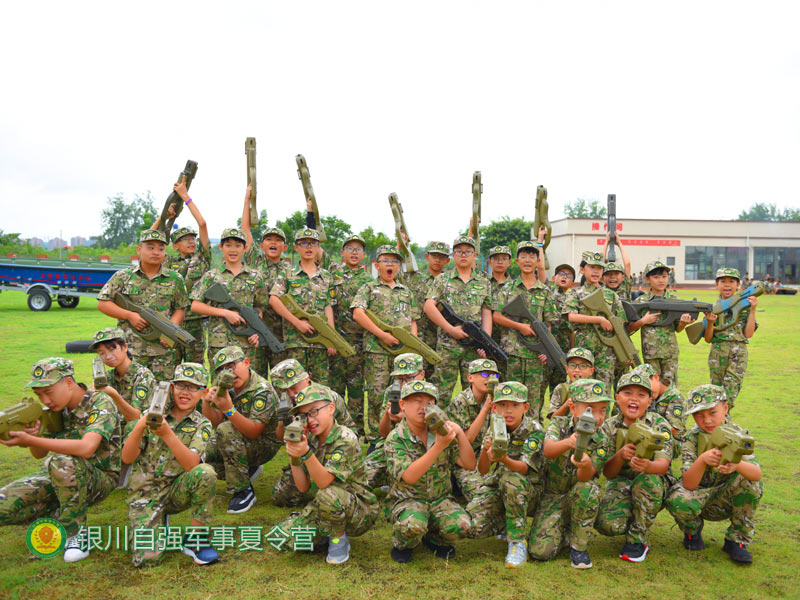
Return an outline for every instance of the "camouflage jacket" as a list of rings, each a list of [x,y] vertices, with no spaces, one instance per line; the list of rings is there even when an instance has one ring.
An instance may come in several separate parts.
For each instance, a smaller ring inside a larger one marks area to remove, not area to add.
[[[438,327],[430,321],[424,313],[423,310],[428,291],[435,278],[428,269],[424,269],[411,274],[404,274],[398,280],[408,287],[413,293],[417,304],[420,310],[420,317],[417,322],[418,332],[418,337],[432,348],[435,348],[437,336]]]
[[[550,402],[547,414],[547,419],[551,418],[556,411],[569,399],[569,383],[563,381],[554,388],[550,396]]]
[[[545,432],[539,423],[529,416],[524,414],[522,421],[514,430],[508,431],[509,442],[508,449],[508,456],[513,459],[521,461],[528,465],[526,477],[529,482],[535,485],[543,481],[545,460],[543,453],[543,448]],[[509,471],[508,467],[501,463],[492,463],[490,470],[484,480],[484,485],[496,485],[501,475]],[[487,432],[483,440],[483,444],[490,436]]]
[[[551,323],[551,331],[563,351],[566,352],[571,348],[571,339],[572,326],[568,319],[563,317],[564,311],[564,306],[569,290],[563,291],[552,281],[547,281],[547,287],[551,292],[555,302],[559,318]]]
[[[110,386],[116,390],[124,400],[133,407],[143,412],[149,407],[156,385],[155,378],[150,370],[136,361],[132,361],[124,376],[120,377],[114,368],[107,370],[108,377]]]
[[[264,278],[266,288],[269,293],[279,276],[289,272],[292,267],[291,263],[281,260],[274,262],[268,259],[263,251],[257,246],[254,243],[249,250],[245,253],[244,262],[250,266],[261,272]],[[262,319],[267,326],[279,340],[283,340],[283,321],[270,306],[263,307],[263,314]]]
[[[458,440],[454,440],[445,448],[425,474],[413,485],[406,483],[402,478],[403,473],[414,462],[425,454],[429,448],[433,446],[436,437],[433,432],[428,432],[427,446],[411,431],[405,418],[387,435],[384,447],[387,460],[387,471],[391,486],[389,494],[393,500],[413,499],[425,502],[432,502],[442,498],[452,496],[451,474],[459,457]]]
[[[567,493],[577,482],[577,469],[570,460],[574,450],[568,449],[556,458],[547,460],[547,469],[546,489],[551,492],[558,493]],[[601,429],[598,429],[590,439],[587,452],[596,471],[594,479],[598,477],[608,459],[613,452],[613,445]],[[572,414],[559,417],[554,417],[549,424],[545,437],[545,441],[549,440],[558,441],[565,439],[575,433],[574,420]]]
[[[528,289],[523,282],[521,277],[517,277],[502,288],[495,300],[493,310],[500,311],[517,296],[521,296],[524,300],[527,308],[537,321],[552,323],[558,320],[558,314],[555,301],[548,289],[538,280]],[[523,336],[515,329],[503,328],[502,344],[503,348],[509,355],[529,359],[538,359],[538,353],[525,346],[522,341]]]
[[[570,314],[574,313],[586,315],[590,314],[589,310],[584,306],[581,300],[598,289],[603,290],[603,296],[605,301],[610,307],[613,315],[618,316],[625,320],[624,310],[617,294],[609,289],[588,284],[569,290],[561,314],[566,317]],[[573,346],[587,349],[594,353],[604,353],[606,347],[600,340],[596,332],[594,324],[572,323],[575,336]]]
[[[259,271],[245,264],[236,275],[225,266],[211,269],[205,273],[199,282],[192,290],[191,299],[214,306],[219,305],[203,298],[203,294],[216,282],[223,286],[234,301],[244,306],[264,308],[268,306],[268,293],[263,276]],[[231,345],[235,345],[245,349],[252,347],[246,336],[235,334],[229,327],[225,317],[209,317],[208,346],[214,348],[219,348]]]
[[[685,421],[686,401],[675,384],[671,382],[663,394],[662,394],[652,402],[649,410],[656,413],[665,418],[672,428],[678,432],[675,440],[681,441],[685,432]]]
[[[193,254],[186,257],[167,257],[167,264],[169,268],[178,272],[184,279],[187,294],[190,294],[194,286],[202,277],[204,273],[210,269],[212,257],[210,248],[204,248],[198,242],[198,248]],[[187,310],[184,320],[189,320],[205,318],[205,315],[200,315]]]
[[[483,320],[481,314],[482,309],[492,310],[492,301],[491,284],[485,276],[475,268],[466,284],[459,276],[457,269],[454,268],[450,271],[445,271],[436,278],[430,288],[426,299],[431,299],[436,302],[443,301],[450,305],[454,311],[459,317],[479,323]],[[437,334],[437,345],[446,348],[456,348],[460,347],[459,341],[453,338],[440,328]]]
[[[420,315],[420,310],[412,293],[406,286],[396,281],[393,288],[379,280],[375,280],[366,283],[358,290],[350,304],[350,308],[370,309],[384,322],[392,326],[399,326],[411,332],[411,325]],[[373,334],[364,331],[363,351],[384,354],[390,354],[380,345],[379,341]]]
[[[645,360],[652,358],[665,358],[676,357],[679,352],[676,333],[676,329],[679,324],[679,320],[671,325],[667,326],[643,325],[640,330],[641,333],[642,351]],[[652,301],[656,296],[650,291],[635,300],[634,304]],[[665,300],[674,300],[678,299],[678,295],[666,289],[662,297]]]
[[[501,284],[492,274],[491,276],[487,274],[490,283],[491,295],[490,306],[493,308],[496,304],[499,296],[503,289],[513,282],[513,279],[507,278]],[[509,332],[506,328],[493,323],[492,333],[492,337],[498,344],[502,345]]]
[[[313,449],[313,453],[326,470],[334,476],[334,482],[330,485],[336,485],[356,494],[370,502],[377,502],[376,498],[367,485],[367,476],[358,436],[349,428],[334,422],[333,428],[329,432],[324,444],[320,444],[318,438],[312,434],[308,437],[308,442]],[[317,486],[310,477],[313,492],[317,492]],[[304,462],[302,467],[308,473]]]
[[[97,299],[113,301],[116,293],[127,294],[134,303],[154,309],[165,317],[170,318],[174,311],[188,309],[189,301],[182,276],[162,264],[158,273],[150,280],[137,265],[115,272],[98,294]],[[118,325],[125,333],[133,356],[162,356],[172,351],[163,346],[158,340],[153,342],[144,340],[128,320],[118,320]]]
[[[354,270],[344,265],[332,272],[332,285],[334,286],[337,302],[334,308],[334,317],[337,329],[341,333],[351,342],[356,341],[361,341],[364,335],[364,329],[354,321],[351,308],[352,301],[362,286],[373,281],[371,274],[365,270],[360,268]]]
[[[632,281],[630,277],[626,275],[621,284],[614,290],[617,294],[621,301],[631,302]]]
[[[687,432],[681,447],[682,460],[681,473],[685,473],[694,463],[698,457],[698,444],[701,436],[710,436],[697,426]],[[715,487],[721,485],[731,478],[738,476],[737,471],[726,475],[721,473],[715,468],[707,466],[706,467],[697,489]],[[754,464],[759,465],[754,454],[742,456],[742,461]],[[744,429],[730,422],[726,425],[731,425],[740,431],[744,431]]]
[[[102,438],[93,456],[87,460],[91,465],[107,473],[115,474],[119,472],[120,468],[122,441],[122,419],[112,399],[106,393],[94,391],[87,391],[76,408],[71,410],[66,408],[62,411],[63,425],[63,430],[56,433],[48,433],[43,436],[58,439],[80,440],[86,433],[93,432],[98,433]]]
[[[655,413],[648,412],[640,419],[647,425],[657,431],[661,432],[668,438],[662,450],[655,452],[653,459],[664,458],[672,462],[674,440],[671,434],[671,427],[664,418]],[[601,427],[603,433],[611,443],[610,458],[624,445],[624,438],[629,427],[624,424],[624,420],[620,412],[606,419]],[[632,480],[640,473],[631,468],[630,462],[626,461],[616,477]]]
[[[140,445],[140,454],[133,463],[128,488],[128,503],[141,498],[149,499],[168,488],[177,477],[186,471],[163,440],[145,427]],[[212,430],[211,422],[199,412],[195,410],[178,422],[170,411],[166,414],[165,419],[182,444],[200,457],[201,462],[205,460],[206,453]]]
[[[233,388],[229,391],[234,407],[245,417],[255,422],[265,424],[264,429],[260,435],[268,440],[278,448],[283,443],[274,436],[279,422],[278,415],[278,396],[271,383],[251,368],[249,381],[243,390],[236,392]]]
[[[727,342],[736,342],[748,344],[750,340],[744,336],[744,330],[751,308],[745,306],[740,312],[735,324],[729,328],[714,334],[712,338],[712,343]],[[723,315],[729,319],[732,313],[727,310]],[[755,328],[757,329],[759,323],[755,322]]]
[[[299,265],[289,270],[280,273],[269,294],[279,297],[289,293],[303,310],[325,317],[325,307],[336,305],[336,291],[333,285],[332,277],[327,270],[320,268],[310,277]],[[284,325],[284,340],[287,348],[308,347],[319,347],[318,344],[306,342],[295,328],[288,324]]]
[[[457,394],[451,401],[447,408],[447,413],[449,418],[466,432],[478,416],[482,405],[478,404],[473,392],[471,385]],[[477,456],[480,450],[483,437],[487,434],[490,420],[490,413],[488,413],[482,426],[471,445]]]

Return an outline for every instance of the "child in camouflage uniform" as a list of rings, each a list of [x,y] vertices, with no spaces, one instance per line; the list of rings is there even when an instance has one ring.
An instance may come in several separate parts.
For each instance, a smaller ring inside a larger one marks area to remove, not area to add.
[[[373,525],[378,513],[378,501],[366,484],[366,474],[357,435],[351,430],[336,423],[330,388],[313,384],[297,395],[292,413],[305,417],[306,431],[300,442],[286,442],[287,453],[293,462],[290,467],[294,484],[301,493],[312,493],[313,497],[300,513],[292,516],[281,524],[279,528],[288,533],[297,527],[314,527],[321,536],[329,538],[327,560],[328,564],[341,564],[349,559],[350,546],[349,537],[361,536]]]
[[[377,439],[379,422],[381,418],[382,393],[388,387],[390,374],[392,370],[393,355],[380,344],[395,346],[400,343],[391,333],[383,331],[367,316],[365,310],[369,309],[381,320],[388,325],[401,327],[416,335],[417,331],[416,321],[421,314],[413,294],[405,285],[396,281],[396,277],[400,270],[402,255],[390,245],[383,245],[376,250],[377,267],[379,276],[377,280],[365,283],[356,293],[350,305],[353,310],[353,319],[365,330],[363,348],[366,355],[364,363],[364,376],[366,383],[368,400],[367,421],[370,439]]]
[[[711,344],[708,360],[711,384],[724,386],[729,407],[731,410],[739,394],[748,364],[748,343],[758,326],[755,317],[755,310],[759,300],[752,295],[748,300],[750,306],[742,309],[733,327],[718,332],[713,329],[718,316],[712,313],[706,313],[707,325],[704,336],[705,341]],[[738,270],[733,268],[723,268],[716,271],[716,286],[722,300],[729,298],[739,289],[740,274]]]
[[[512,256],[511,249],[507,246],[495,246],[490,249],[489,254],[488,262],[491,267],[491,275],[487,271],[486,275],[489,280],[493,300],[492,305],[494,304],[503,287],[511,281],[507,273],[507,271],[511,264]],[[499,345],[502,345],[502,339],[506,333],[504,328],[493,322],[492,337]],[[505,379],[505,361],[497,365],[501,370],[501,378]]]
[[[652,402],[648,410],[661,416],[670,424],[673,441],[673,459],[680,457],[680,445],[684,438],[686,413],[686,402],[674,381],[667,386],[663,383],[653,367],[647,363],[645,363],[636,367],[633,371],[650,380]],[[672,476],[668,472],[668,477]]]
[[[180,349],[177,345],[171,348],[166,347],[158,341],[147,341],[138,332],[150,326],[138,313],[124,309],[113,302],[117,293],[126,294],[135,304],[152,308],[178,325],[182,323],[186,309],[189,303],[183,279],[180,274],[168,268],[165,264],[166,234],[159,230],[146,229],[140,232],[137,253],[139,257],[139,264],[115,272],[98,294],[98,310],[110,317],[118,319],[118,327],[125,332],[133,358],[140,364],[148,368],[159,381],[170,380],[180,357]]]
[[[553,417],[546,432],[543,450],[548,469],[544,491],[533,519],[529,537],[528,551],[532,558],[543,561],[553,559],[565,545],[569,545],[572,567],[582,569],[591,568],[592,564],[587,549],[601,499],[602,490],[597,480],[609,455],[609,441],[600,428],[604,421],[609,402],[603,382],[593,379],[580,379],[570,386],[570,416]],[[595,421],[596,432],[591,437],[586,451],[580,461],[575,461],[572,450],[576,447],[577,437],[575,426],[577,420],[587,408],[591,408]]]
[[[550,323],[552,333],[562,351],[566,353],[572,346],[572,329],[568,319],[563,318],[564,303],[568,292],[574,285],[575,277],[575,270],[571,265],[562,264],[557,266],[551,280],[544,283],[552,293],[555,302],[558,315],[558,319]],[[549,387],[552,400],[552,393],[559,384],[568,380],[558,367],[545,365],[545,382]]]
[[[139,419],[125,442],[122,452],[123,462],[133,465],[128,490],[129,519],[131,530],[160,528],[166,526],[166,536],[157,535],[155,544],[150,549],[133,549],[133,564],[137,567],[158,563],[164,558],[165,539],[171,539],[168,516],[192,508],[191,524],[197,530],[189,530],[182,540],[182,551],[200,565],[210,564],[218,561],[218,552],[208,544],[207,532],[203,533],[212,519],[214,497],[216,490],[216,476],[212,466],[203,463],[212,430],[210,422],[196,410],[196,405],[207,392],[208,371],[198,363],[182,363],[176,367],[170,390],[171,399],[170,408],[158,429],[149,430],[145,418]]]
[[[219,351],[212,359],[216,375],[227,369],[233,373],[233,387],[221,397],[217,396],[216,382],[210,394],[203,398],[202,413],[213,424],[215,441],[209,447],[207,462],[214,465],[220,479],[225,479],[228,491],[233,496],[228,505],[228,513],[237,514],[248,511],[257,500],[251,482],[260,472],[262,465],[273,458],[280,446],[276,433],[278,425],[278,400],[276,392],[270,383],[251,368],[249,360],[239,346],[229,346]]]
[[[73,363],[66,358],[54,357],[40,360],[33,364],[31,378],[25,387],[32,388],[39,400],[51,410],[62,413],[63,430],[58,432],[44,432],[41,438],[39,422],[23,431],[9,431],[7,441],[0,439],[2,445],[27,447],[34,458],[41,459],[47,457],[42,468],[32,474],[0,487],[0,525],[27,523],[41,517],[52,517],[61,522],[67,534],[64,556],[65,562],[76,562],[90,555],[83,536],[78,536],[85,524],[88,507],[104,499],[114,488],[118,480],[120,465],[121,427],[118,413],[111,398],[103,392],[87,390],[85,386],[75,381]]]
[[[566,370],[568,381],[558,384],[551,394],[549,408],[547,412],[547,418],[550,419],[554,416],[564,416],[568,414],[570,409],[569,400],[569,389],[571,384],[579,379],[585,379],[592,378],[594,374],[594,358],[591,352],[583,348],[571,348],[566,354]]]
[[[604,269],[603,278],[603,284],[608,288],[616,292],[620,299],[629,302],[631,301],[631,293],[633,285],[631,277],[631,265],[629,257],[622,243],[620,234],[617,231],[616,236],[617,239],[616,243],[619,249],[622,260],[622,264],[612,261],[607,263]],[[607,256],[609,240],[609,232],[606,232],[605,241],[602,252],[603,260],[606,260]]]
[[[387,437],[385,445],[391,487],[389,492],[390,518],[393,525],[391,557],[397,562],[405,563],[411,561],[413,549],[422,541],[439,558],[449,558],[455,556],[455,550],[451,543],[469,533],[472,523],[468,513],[457,504],[452,496],[451,472],[454,465],[473,470],[476,464],[475,455],[463,430],[450,420],[445,423],[449,433],[444,436],[428,431],[425,419],[425,408],[428,403],[435,403],[439,394],[434,385],[423,381],[412,381],[402,387],[400,405],[404,418]]]
[[[673,440],[668,422],[655,412],[648,412],[651,401],[650,379],[636,371],[622,376],[617,385],[616,399],[619,412],[605,421],[601,429],[616,450],[606,463],[602,472],[608,480],[605,487],[595,523],[597,531],[607,536],[626,535],[626,542],[620,551],[620,558],[635,563],[643,562],[649,550],[648,532],[661,508],[670,484],[667,478],[673,453]],[[636,456],[637,448],[634,443],[625,443],[626,432],[635,422],[642,423],[664,437],[663,447],[655,451],[652,459]]]
[[[718,385],[706,384],[693,388],[688,397],[688,414],[692,415],[697,425],[687,433],[682,446],[682,478],[670,491],[665,505],[684,533],[683,546],[690,550],[702,550],[705,546],[701,533],[705,520],[718,521],[731,519],[722,548],[734,562],[748,564],[753,559],[746,547],[752,542],[755,531],[754,515],[763,492],[762,471],[753,454],[743,456],[740,463],[721,463],[722,452],[708,444],[708,437],[718,426],[725,426],[736,432],[747,432],[740,427],[726,420],[728,409],[725,389]]]
[[[544,431],[537,421],[528,416],[527,388],[520,382],[509,381],[497,386],[491,409],[504,418],[508,434],[508,452],[501,458],[495,458],[492,452],[492,442],[490,434],[485,436],[478,463],[478,471],[483,477],[483,482],[466,508],[473,521],[471,537],[484,538],[505,532],[508,544],[508,551],[505,561],[506,567],[518,567],[525,563],[527,556],[527,511],[534,509],[542,492],[544,465],[542,451],[544,440]]]

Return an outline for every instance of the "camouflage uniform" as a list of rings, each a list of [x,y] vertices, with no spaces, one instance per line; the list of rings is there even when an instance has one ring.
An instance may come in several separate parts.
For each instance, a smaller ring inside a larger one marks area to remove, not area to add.
[[[751,308],[746,306],[740,313],[734,325],[727,329],[714,334],[711,341],[711,346],[708,359],[711,383],[725,388],[730,410],[733,408],[735,401],[739,394],[748,364],[748,347],[749,341],[744,334],[744,330]]]
[[[11,482],[0,488],[0,525],[27,523],[37,518],[50,517],[57,519],[64,526],[67,536],[74,537],[85,524],[88,507],[104,499],[115,488],[119,476],[122,435],[119,415],[111,398],[106,393],[89,391],[75,408],[62,410],[63,430],[57,433],[44,432],[44,438],[80,440],[89,432],[98,433],[102,438],[92,457],[86,458],[67,454],[51,453],[45,458],[43,466],[34,473]],[[62,358],[48,358],[35,363],[32,370],[32,379],[25,387],[46,387],[58,382],[62,377],[74,375],[72,362]]]
[[[675,384],[671,382],[662,394],[653,400],[648,410],[663,417],[669,423],[674,441],[673,446],[673,459],[678,458],[680,454],[680,444],[683,440],[686,427],[686,401]],[[655,370],[649,364],[645,363],[635,368],[633,372],[649,378],[655,374]]]
[[[662,381],[666,384],[673,382],[677,384],[679,349],[677,341],[676,329],[680,324],[677,320],[674,324],[666,326],[645,325],[640,329],[643,360],[652,366]],[[651,291],[634,300],[634,304],[652,301],[656,296]],[[678,296],[673,292],[665,290],[662,299],[667,300],[677,300]]]
[[[550,323],[551,327],[551,333],[556,340],[560,348],[566,353],[571,347],[571,336],[572,330],[570,322],[562,316],[564,305],[568,291],[563,291],[552,281],[548,281],[546,284],[552,295],[556,305],[558,319]],[[559,384],[567,381],[565,374],[558,367],[545,365],[544,372],[544,380],[543,385],[549,387],[551,394],[551,401],[553,392]],[[555,272],[561,271],[560,267],[556,268]]]
[[[546,415],[548,419],[552,418],[553,414],[570,399],[569,390],[571,382],[567,381],[558,384],[551,392],[549,407]],[[578,347],[569,349],[566,353],[566,362],[569,363],[569,358],[581,358],[594,365],[594,358],[592,353],[588,350]]]
[[[508,277],[503,282],[499,282],[494,276],[484,273],[490,284],[491,296],[491,306],[494,306],[499,295],[506,286],[514,280]],[[508,333],[506,328],[493,323],[492,338],[497,344],[502,346],[502,340]],[[489,258],[498,254],[508,254],[511,258],[511,250],[506,246],[497,246],[490,249]],[[501,379],[507,379],[506,374],[506,365],[505,361],[498,361],[498,367],[500,370]]]

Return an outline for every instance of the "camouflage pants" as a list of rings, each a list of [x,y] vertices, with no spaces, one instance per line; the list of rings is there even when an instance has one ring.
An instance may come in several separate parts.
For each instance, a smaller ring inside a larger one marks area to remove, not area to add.
[[[507,381],[516,381],[525,385],[528,391],[528,400],[530,407],[527,414],[534,419],[541,422],[542,395],[542,389],[544,378],[544,365],[536,358],[523,358],[516,356],[509,356],[507,363]]]
[[[366,471],[367,487],[374,488],[388,484],[388,480],[387,463],[384,446],[384,438],[380,438],[375,444],[374,449],[364,458],[364,466]]]
[[[180,355],[181,357],[180,347],[176,345],[175,347],[169,350],[164,355],[139,355],[133,354],[133,358],[152,372],[157,381],[171,381],[174,375],[174,369],[180,362]]]
[[[360,536],[372,527],[379,513],[379,504],[373,493],[363,496],[338,485],[331,485],[324,489],[318,489],[312,500],[298,513],[294,513],[280,524],[281,529],[290,534],[292,527],[316,527],[318,536],[327,537],[336,536],[344,532],[350,537]],[[289,550],[292,545],[293,539],[289,541]]]
[[[390,382],[390,373],[393,368],[393,356],[389,354],[367,352],[364,363],[364,375],[367,392],[367,417],[365,421],[369,428],[369,437],[374,439],[378,434],[378,428],[383,412],[383,395]]]
[[[595,527],[598,532],[608,536],[626,535],[626,542],[647,544],[647,534],[663,504],[666,493],[669,488],[666,478],[660,475],[640,473],[632,480],[621,477],[617,477],[608,481],[605,487],[595,523]]]
[[[426,534],[431,541],[441,545],[445,545],[467,536],[472,529],[472,522],[468,513],[450,497],[443,497],[431,502],[413,499],[404,499],[396,501],[391,508],[390,517],[393,527],[391,540],[394,547],[401,549],[415,548]]]
[[[282,507],[295,507],[302,506],[310,501],[313,498],[309,492],[302,493],[296,486],[291,471],[291,467],[288,465],[283,468],[273,488],[272,497],[271,501],[274,505]]]
[[[190,470],[179,475],[167,486],[162,489],[143,490],[130,493],[128,499],[129,509],[128,513],[131,531],[138,528],[155,529],[164,525],[166,515],[175,514],[191,508],[192,518],[206,525],[210,523],[213,515],[213,504],[216,491],[216,475],[211,465],[201,463]],[[146,563],[157,564],[163,558],[165,541],[159,538],[154,550],[132,550],[134,566],[140,567]]]
[[[215,430],[214,434],[215,442],[208,446],[209,450],[205,462],[214,466],[218,477],[226,481],[227,492],[233,494],[246,489],[250,486],[248,468],[261,465],[272,459],[277,452],[278,446],[266,437],[266,431],[254,439],[248,438],[242,433],[229,421],[223,421]]]
[[[286,352],[287,358],[292,358],[296,360],[303,366],[313,382],[328,385],[329,378],[328,367],[328,356],[326,348],[318,345],[312,346],[287,348]]]
[[[708,361],[709,365],[711,383],[725,388],[729,404],[729,408],[733,408],[734,402],[739,394],[748,364],[748,351],[747,344],[740,342],[716,342],[711,344]]]
[[[538,500],[542,486],[534,486],[526,476],[507,470],[500,475],[496,483],[481,486],[466,508],[473,522],[470,538],[487,538],[505,531],[509,542],[526,542],[527,516],[528,512]]]
[[[452,397],[454,388],[460,374],[462,388],[466,388],[470,385],[468,381],[468,366],[471,361],[479,358],[475,349],[462,347],[445,347],[438,344],[437,352],[443,360],[435,368],[431,381],[439,389],[439,406],[445,411]]]
[[[684,533],[690,535],[696,533],[703,520],[716,521],[730,519],[731,523],[726,533],[726,539],[749,546],[754,536],[755,528],[754,515],[763,492],[763,483],[750,481],[737,474],[718,486],[688,490],[679,482],[670,491],[666,501],[666,507]]]
[[[671,381],[677,385],[678,381],[678,356],[677,354],[673,357],[644,358],[646,359],[643,361],[651,365],[659,376],[660,380],[667,386]]]
[[[468,470],[456,465],[453,470],[453,476],[462,494],[468,502],[472,500],[478,491],[484,484],[484,476],[479,473],[476,469]]]
[[[356,350],[356,356],[346,359],[339,355],[329,357],[329,386],[343,398],[347,398],[349,411],[358,422],[364,410],[363,406],[365,373],[365,360],[362,341],[354,339],[347,335],[347,340]]]
[[[528,550],[532,558],[539,560],[551,560],[567,545],[579,551],[585,551],[596,519],[602,493],[600,485],[596,481],[576,482],[566,494],[546,490],[542,495],[531,526]]]
[[[116,486],[119,475],[102,471],[91,464],[84,458],[62,454],[50,454],[42,468],[30,475],[11,482],[0,489],[0,525],[27,523],[39,517],[52,517],[61,522],[68,536],[76,536],[81,526],[85,525],[88,507],[104,499]]]
[[[182,349],[183,357],[183,362],[194,362],[205,365],[206,333],[208,319],[202,318],[188,319],[183,322],[182,327],[189,333],[195,337],[196,341],[188,347]]]

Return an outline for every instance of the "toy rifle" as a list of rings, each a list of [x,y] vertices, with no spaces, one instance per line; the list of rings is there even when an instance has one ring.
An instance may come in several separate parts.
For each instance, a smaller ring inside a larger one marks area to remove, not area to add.
[[[159,340],[168,346],[173,347],[177,343],[184,347],[188,347],[196,341],[195,337],[181,327],[151,308],[138,305],[131,300],[128,295],[117,292],[114,297],[114,303],[126,310],[138,313],[149,325],[141,330],[133,328],[134,333],[143,339],[153,342]]]
[[[737,292],[727,299],[719,299],[714,303],[710,312],[718,315],[718,319],[714,324],[714,334],[718,333],[732,327],[736,322],[742,310],[750,305],[747,299],[751,297],[757,297],[764,293],[764,283],[756,282],[746,288]],[[704,318],[703,321],[691,324],[686,329],[690,343],[695,344],[703,337],[708,321]]]
[[[549,221],[548,213],[549,209],[549,204],[547,200],[547,189],[541,185],[537,187],[535,206],[535,213],[533,227],[533,236],[537,236],[541,226],[545,227],[547,231],[543,244],[542,251],[546,251],[551,239],[552,231],[552,227]],[[549,260],[545,252],[545,268],[549,270]]]
[[[508,453],[509,439],[505,419],[499,414],[493,412],[490,416],[490,421],[489,432],[492,443],[492,454],[494,459],[501,459]],[[496,387],[499,382],[495,379],[488,380],[487,402],[493,402]]]
[[[399,402],[401,398],[402,383],[398,380],[395,380],[389,388],[387,394],[387,398],[390,405],[390,413],[397,416],[400,412]]]
[[[228,391],[233,387],[234,379],[233,371],[229,369],[224,369],[219,372],[215,379],[214,384],[217,388],[216,393],[216,398],[223,398]]]
[[[452,308],[446,302],[440,301],[437,304],[437,308],[448,323],[454,327],[461,326],[463,330],[469,337],[458,341],[462,346],[483,349],[487,355],[496,360],[503,361],[507,360],[508,356],[501,346],[491,338],[491,336],[484,331],[477,322],[464,319],[458,316]]]
[[[483,189],[480,170],[473,173],[472,194],[473,198],[472,203],[472,220],[474,229],[476,246],[476,255],[480,255],[480,240],[479,225],[481,218],[481,200]]]
[[[107,387],[110,384],[104,368],[104,364],[102,360],[99,356],[95,356],[92,362],[93,382],[93,386],[95,390]]]
[[[296,319],[306,319],[316,332],[312,334],[305,334],[298,331],[299,334],[305,341],[322,345],[328,348],[335,348],[340,355],[345,358],[349,358],[356,355],[356,351],[336,330],[331,327],[326,319],[316,314],[305,311],[292,296],[285,294],[280,297],[281,301]]]
[[[56,433],[63,430],[63,416],[61,412],[52,411],[33,398],[25,397],[18,403],[0,412],[0,439],[6,441],[10,440],[9,431],[24,431],[26,426],[33,426],[38,419],[40,426],[39,434],[46,433]]]
[[[246,325],[237,326],[230,323],[227,319],[223,319],[227,326],[234,334],[245,337],[249,337],[256,333],[259,337],[259,346],[269,348],[271,352],[277,354],[285,351],[285,345],[277,339],[272,332],[261,319],[257,310],[251,307],[240,304],[234,301],[224,286],[218,283],[214,283],[204,293],[203,298],[218,304],[223,308],[239,313],[245,319]]]
[[[305,158],[300,153],[296,157],[296,162],[298,169],[298,176],[301,181],[306,199],[311,201],[313,211],[315,219],[315,228],[319,234],[321,242],[326,242],[327,238],[320,216],[316,199],[310,179],[310,173]]]
[[[573,455],[576,462],[579,462],[588,448],[590,439],[595,431],[596,422],[590,407],[587,407],[583,413],[578,419],[575,428],[577,435],[576,446]]]
[[[679,320],[682,314],[689,313],[695,320],[701,312],[712,312],[712,307],[711,303],[700,302],[695,297],[692,301],[666,299],[659,297],[654,297],[651,301],[636,303],[622,301],[623,308],[628,322],[638,321],[647,312],[657,312],[662,313],[658,320],[650,325],[659,327],[670,325]]]
[[[610,335],[597,324],[593,325],[600,341],[613,349],[618,360],[625,365],[640,364],[638,353],[625,328],[625,324],[621,318],[614,315],[604,298],[603,289],[599,288],[582,299],[583,304],[592,316],[603,316],[611,322],[614,331]]]
[[[739,464],[744,456],[754,453],[755,442],[748,430],[741,430],[728,424],[723,424],[716,427],[710,435],[705,433],[700,434],[698,439],[697,456],[711,448],[719,449],[722,453],[720,464],[734,463]]]
[[[168,240],[175,221],[180,214],[183,208],[183,202],[179,195],[173,189],[167,199],[161,212],[159,229],[163,231],[166,235]],[[176,183],[180,183],[181,179],[185,177],[185,185],[187,190],[189,189],[198,169],[198,163],[188,159],[183,171],[180,174]],[[174,214],[170,216],[169,209],[172,205]]]
[[[442,360],[439,354],[422,340],[415,336],[408,330],[402,327],[389,325],[382,320],[370,309],[365,309],[366,316],[379,328],[384,331],[389,333],[401,343],[395,346],[390,346],[378,337],[377,339],[381,346],[393,355],[411,352],[418,354],[431,365],[439,364]]]
[[[425,408],[425,420],[428,430],[432,431],[437,434],[444,436],[448,435],[448,430],[446,426],[447,417],[443,410],[434,404],[427,404]]]
[[[566,373],[566,358],[565,354],[556,341],[546,324],[535,319],[526,306],[522,296],[518,295],[502,309],[502,314],[520,323],[528,322],[535,334],[535,338],[518,334],[519,341],[529,349],[539,354],[545,354],[547,358],[547,367],[557,367],[562,373]]]
[[[302,438],[307,428],[307,416],[299,414],[293,416],[292,421],[285,427],[284,434],[284,440],[290,442],[296,443],[302,441]],[[302,465],[302,459],[299,457],[294,457],[290,456],[290,464],[297,466]]]
[[[607,201],[607,230],[609,233],[609,238],[606,257],[608,262],[612,262],[616,261],[616,254],[615,250],[616,238],[616,198],[615,194],[608,194]]]
[[[640,420],[636,420],[627,430],[621,429],[617,429],[616,444],[617,449],[627,444],[634,444],[636,448],[635,456],[641,458],[652,460],[656,451],[660,451],[664,449],[664,445],[669,439],[669,434],[654,429]]]
[[[167,408],[169,403],[170,389],[170,382],[158,382],[150,405],[145,415],[146,425],[153,431],[157,430],[161,425],[167,413]]]
[[[247,166],[247,184],[251,186],[250,203],[250,221],[252,227],[258,223],[259,217],[257,209],[256,196],[256,140],[253,136],[245,139],[245,150]]]
[[[278,406],[277,415],[280,422],[282,422],[286,427],[292,420],[290,413],[292,404],[287,391],[283,391],[278,393]]]
[[[417,271],[418,267],[413,253],[406,238],[410,239],[404,220],[403,210],[395,193],[391,193],[388,198],[395,223],[395,230],[397,242],[404,259],[404,264],[408,273],[413,273]]]

